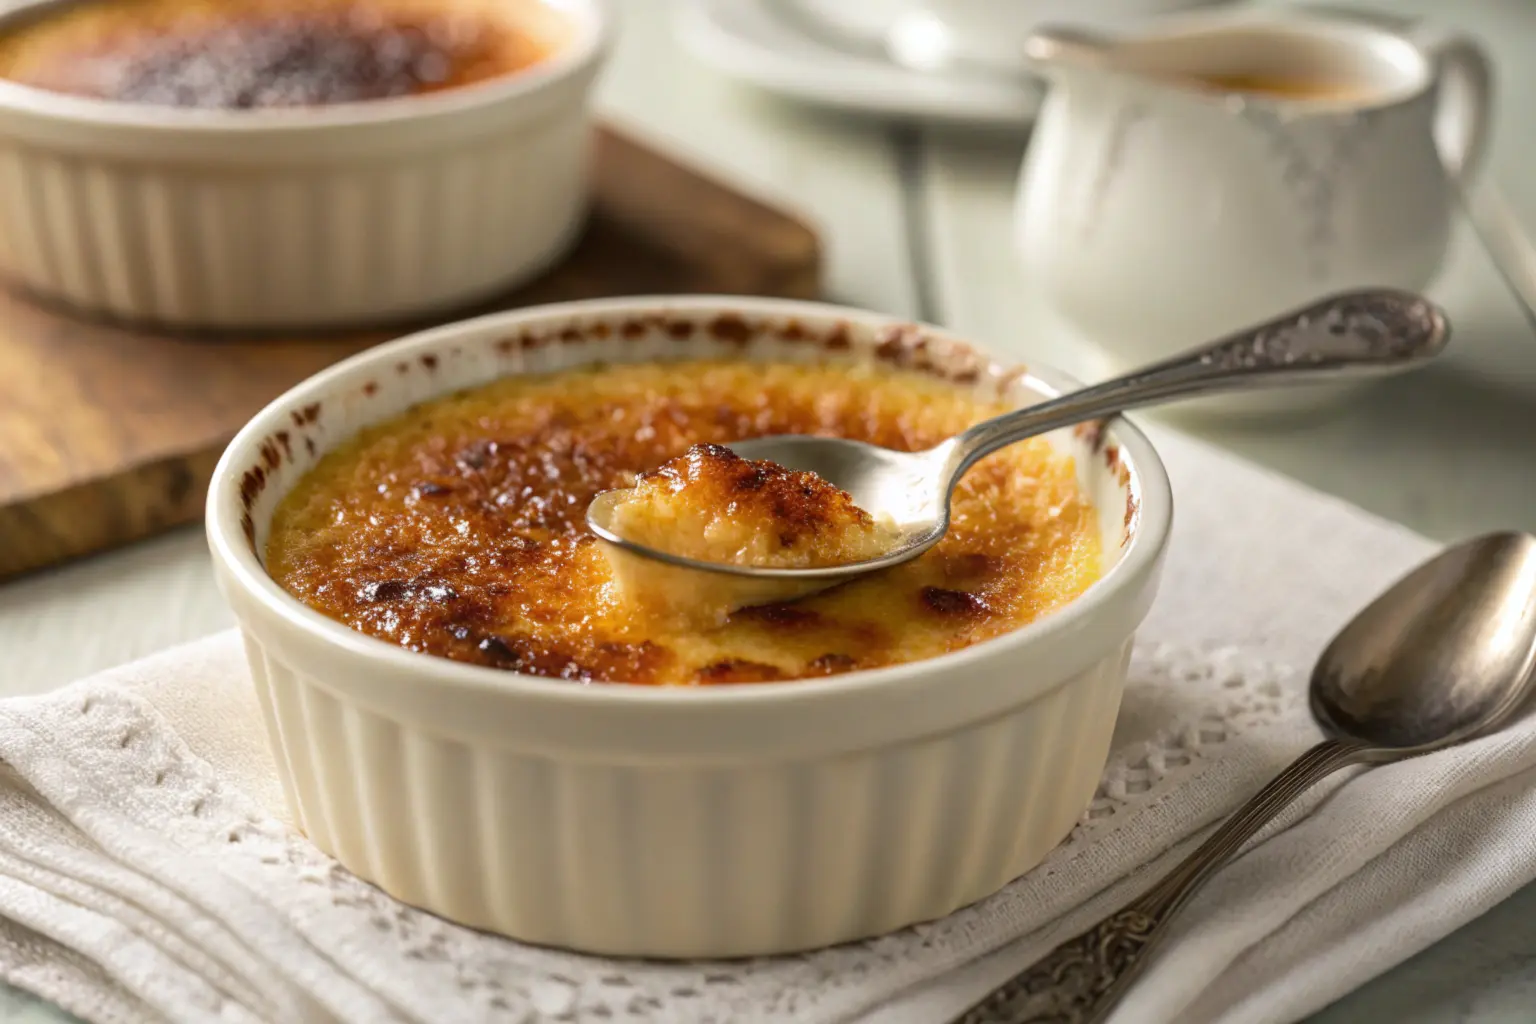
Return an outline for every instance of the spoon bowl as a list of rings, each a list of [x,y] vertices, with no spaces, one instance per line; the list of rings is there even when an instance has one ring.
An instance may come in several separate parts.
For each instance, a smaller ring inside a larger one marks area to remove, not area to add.
[[[630,494],[629,489],[614,489],[595,496],[585,513],[589,529],[600,538],[632,554],[676,567],[752,580],[798,584],[808,594],[915,558],[941,540],[949,524],[948,491],[938,492],[930,484],[943,454],[942,448],[915,453],[901,452],[854,440],[797,435],[775,435],[730,444],[731,451],[743,458],[772,461],[788,469],[812,472],[850,494],[860,508],[882,510],[896,527],[896,542],[880,557],[853,563],[805,568],[762,566],[733,566],[700,560],[633,542],[612,527],[613,506]]]
[[[1521,702],[1536,672],[1536,538],[1522,533],[1498,533],[1451,549],[1410,573],[1359,614],[1326,648],[1315,667],[1310,686],[1311,711],[1327,733],[1391,751],[1393,759],[1454,744],[1502,722]]]

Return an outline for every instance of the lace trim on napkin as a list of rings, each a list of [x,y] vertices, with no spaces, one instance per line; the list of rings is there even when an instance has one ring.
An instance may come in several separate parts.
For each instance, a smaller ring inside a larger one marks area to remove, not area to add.
[[[795,956],[708,964],[673,964],[604,959],[527,946],[467,929],[398,903],[348,872],[218,777],[210,766],[190,752],[149,703],[125,691],[100,684],[0,706],[0,756],[96,846],[120,876],[103,869],[95,877],[103,889],[150,907],[173,924],[204,918],[197,947],[220,964],[202,977],[220,977],[222,995],[267,1019],[420,1020],[512,1020],[536,1024],[582,1020],[793,1021],[845,1019],[1035,930],[1226,811],[1239,799],[1248,779],[1216,786],[1170,828],[1149,828],[1144,816],[1163,813],[1171,797],[1205,778],[1233,752],[1235,740],[1281,723],[1306,722],[1297,677],[1243,650],[1158,647],[1137,651],[1121,724],[1140,713],[1150,722],[1177,723],[1150,730],[1149,738],[1117,744],[1098,794],[1074,832],[1042,865],[994,896],[941,920],[877,939]],[[1144,833],[1117,855],[1130,861],[1108,877],[1081,863],[1101,854],[1110,835]],[[47,986],[15,972],[9,980],[47,995]],[[176,956],[174,940],[161,941],[167,955]],[[154,898],[124,889],[157,889]]]

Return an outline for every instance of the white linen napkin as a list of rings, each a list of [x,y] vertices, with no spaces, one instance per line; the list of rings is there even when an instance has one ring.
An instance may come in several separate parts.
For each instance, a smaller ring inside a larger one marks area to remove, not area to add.
[[[1142,633],[1102,790],[1073,835],[1040,867],[993,897],[943,920],[880,939],[798,956],[740,962],[668,964],[595,958],[527,946],[458,927],[391,900],[323,856],[288,826],[237,638],[224,634],[41,696],[0,703],[0,977],[94,1021],[553,1021],[936,1022],[961,1009],[989,987],[1149,885],[1219,819],[1319,736],[1302,700],[1307,671],[1321,645],[1361,604],[1433,549],[1426,541],[1163,430],[1155,435],[1174,478],[1178,520],[1162,593]],[[1409,763],[1345,774],[1308,795],[1184,910],[1172,935],[1113,1022],[1293,1022],[1433,942],[1536,876],[1536,719],[1527,717],[1497,736]]]

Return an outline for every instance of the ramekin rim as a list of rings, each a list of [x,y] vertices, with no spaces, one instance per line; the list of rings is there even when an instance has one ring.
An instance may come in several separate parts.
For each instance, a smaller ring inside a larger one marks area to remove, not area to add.
[[[262,436],[285,423],[290,409],[327,393],[330,383],[364,366],[384,365],[498,324],[514,328],[525,320],[579,315],[711,310],[726,312],[835,317],[866,326],[914,325],[936,338],[964,345],[991,359],[990,353],[947,329],[901,317],[831,303],[762,297],[699,295],[645,295],[551,303],[482,315],[409,334],[373,347],[323,369],[278,396],[248,421],[226,447],[213,472],[206,501],[205,526],[211,553],[235,586],[293,629],[349,655],[419,676],[421,686],[445,684],[533,700],[577,706],[607,705],[662,706],[678,701],[691,708],[714,708],[814,700],[889,688],[997,655],[1003,646],[1017,653],[1068,632],[1123,593],[1145,585],[1159,564],[1171,529],[1173,498],[1165,467],[1146,434],[1126,417],[1117,417],[1108,428],[1139,488],[1139,511],[1123,557],[1084,592],[1063,607],[998,637],[932,658],[818,678],[708,686],[667,686],[614,682],[576,683],[465,663],[405,649],[332,620],[288,594],[269,575],[247,542],[237,514],[220,499],[239,490],[239,467]],[[1031,365],[1017,376],[1027,386],[1049,397],[1077,384],[1068,374]],[[1039,680],[1042,691],[1060,680]]]
[[[45,120],[88,128],[140,131],[153,135],[246,136],[267,133],[305,133],[417,121],[473,111],[498,104],[524,101],[580,74],[597,64],[612,46],[616,16],[612,0],[538,0],[552,5],[579,24],[579,36],[554,54],[525,69],[477,83],[427,94],[291,108],[239,110],[186,108],[75,96],[30,86],[0,77],[0,114],[17,113]],[[0,13],[0,31],[7,20],[70,0],[31,0]]]

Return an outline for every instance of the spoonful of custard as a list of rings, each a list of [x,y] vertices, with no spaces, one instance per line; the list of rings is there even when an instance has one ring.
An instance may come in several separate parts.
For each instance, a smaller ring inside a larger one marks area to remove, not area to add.
[[[801,570],[860,563],[881,557],[900,542],[895,525],[858,507],[851,496],[813,471],[790,469],[774,461],[746,458],[719,444],[695,444],[680,456],[641,476],[632,490],[606,492],[619,497],[609,511],[607,527],[630,542],[675,556],[724,565]]]
[[[1443,313],[1420,295],[1380,289],[1344,293],[1119,377],[982,422],[929,449],[907,453],[844,438],[780,434],[723,446],[701,445],[641,478],[635,487],[604,492],[591,501],[586,516],[589,529],[607,543],[620,587],[653,595],[664,586],[684,600],[733,607],[794,599],[915,558],[939,542],[950,526],[950,498],[959,479],[980,459],[1008,445],[1066,426],[1172,400],[1289,384],[1313,383],[1402,372],[1422,364],[1443,350],[1450,332]],[[671,580],[656,577],[664,566]]]
[[[773,461],[748,459],[719,444],[695,444],[682,455],[639,477],[634,487],[606,492],[593,500],[607,505],[599,536],[614,541],[607,553],[618,587],[650,612],[710,625],[736,608],[796,598],[823,587],[808,587],[794,576],[779,575],[873,561],[902,546],[901,532],[886,516],[878,518],[854,503],[852,496],[813,471],[790,469]],[[764,569],[766,575],[753,579],[718,573],[701,576],[691,567],[696,563]]]

